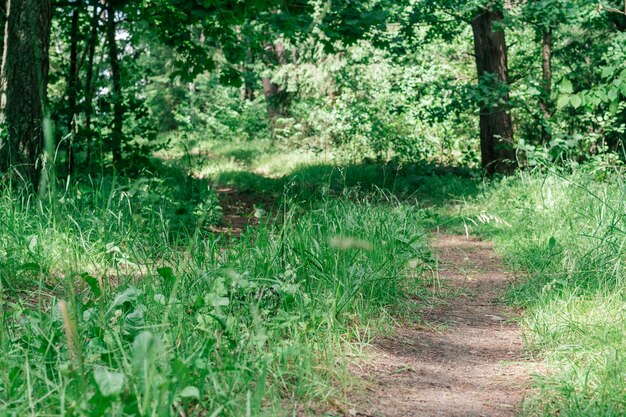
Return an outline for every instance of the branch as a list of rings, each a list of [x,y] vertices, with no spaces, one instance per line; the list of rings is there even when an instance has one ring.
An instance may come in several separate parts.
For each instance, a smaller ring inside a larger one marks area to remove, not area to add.
[[[456,20],[461,21],[466,23],[471,24],[471,19],[470,19],[446,10],[445,9],[441,9],[442,12],[452,17]]]
[[[608,12],[617,13],[626,16],[626,0],[624,0],[624,10],[616,9],[618,8],[608,7],[604,7],[601,3],[597,6],[600,10],[604,9],[608,11]]]

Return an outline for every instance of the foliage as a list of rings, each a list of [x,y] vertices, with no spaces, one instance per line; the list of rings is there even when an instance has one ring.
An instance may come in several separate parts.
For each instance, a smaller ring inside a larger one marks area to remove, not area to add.
[[[554,372],[536,380],[540,393],[526,405],[529,414],[626,415],[624,399],[624,216],[623,167],[626,156],[626,11],[618,0],[535,0],[531,1],[239,0],[87,0],[53,3],[49,57],[49,84],[17,85],[26,92],[45,92],[47,100],[28,103],[38,114],[45,109],[45,153],[24,162],[43,174],[40,191],[20,178],[20,166],[2,167],[0,182],[0,415],[270,415],[325,411],[328,404],[345,401],[345,355],[384,326],[380,321],[407,311],[416,293],[428,293],[422,282],[428,262],[427,227],[462,227],[493,239],[514,270],[526,273],[510,292],[509,301],[526,309],[522,320],[531,349],[540,351]],[[497,108],[512,119],[519,173],[482,182],[480,133],[486,131],[480,116]],[[492,29],[507,34],[500,57],[510,79],[490,73],[477,77],[477,52],[471,22],[489,10],[502,14]],[[254,201],[253,213],[239,213],[245,221],[258,217],[258,225],[235,237],[215,232],[228,221],[230,207],[219,198],[220,187],[230,188]],[[12,128],[3,117],[9,103],[0,108],[0,149],[6,162],[35,142],[25,136],[9,146]],[[16,83],[21,72],[4,64],[0,84]]]
[[[335,362],[349,348],[355,324],[364,327],[388,308],[396,310],[408,292],[420,287],[419,277],[405,283],[409,259],[429,259],[420,212],[383,194],[364,200],[325,198],[305,211],[291,199],[285,200],[279,217],[225,245],[221,237],[205,233],[199,224],[181,234],[149,195],[166,192],[163,184],[139,180],[126,186],[102,183],[97,188],[81,187],[66,192],[54,210],[51,201],[33,206],[25,193],[24,200],[14,200],[16,190],[4,190],[0,220],[6,233],[1,236],[0,268],[3,293],[2,366],[7,371],[0,383],[0,409],[3,414],[142,415],[204,415],[208,412],[223,415],[271,415],[290,413],[290,409],[340,395],[328,381],[342,375]],[[37,399],[37,404],[14,400],[26,396]],[[147,208],[151,207],[154,215],[141,218]]]

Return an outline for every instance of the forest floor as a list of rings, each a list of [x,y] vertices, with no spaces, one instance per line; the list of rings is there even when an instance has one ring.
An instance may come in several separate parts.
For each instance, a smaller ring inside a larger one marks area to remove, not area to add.
[[[301,235],[302,242],[323,242],[335,233],[334,224],[374,242],[389,242],[387,237],[403,235],[417,253],[410,253],[400,261],[404,248],[394,247],[388,259],[402,262],[408,269],[393,270],[390,276],[407,279],[400,298],[388,298],[385,311],[361,310],[381,300],[374,297],[353,311],[357,318],[355,327],[331,327],[341,339],[330,342],[325,353],[337,351],[340,357],[327,356],[319,363],[337,370],[328,380],[301,378],[302,386],[290,388],[304,393],[287,405],[293,415],[357,416],[366,417],[433,416],[590,415],[623,416],[626,405],[624,393],[624,310],[623,269],[624,227],[615,228],[624,203],[622,175],[600,182],[585,170],[563,175],[524,171],[512,178],[484,183],[476,172],[424,164],[396,166],[337,159],[300,150],[272,151],[270,146],[248,143],[221,144],[209,147],[210,159],[183,158],[195,178],[208,178],[219,199],[223,217],[210,229],[234,238],[258,230],[267,230],[284,211],[296,215],[295,221],[282,226],[290,230],[311,218],[322,233]],[[348,276],[353,266],[348,262],[331,276]],[[429,244],[427,231],[444,226],[449,234],[433,234]],[[317,290],[310,297],[331,297]],[[372,260],[383,254],[370,254],[362,259]],[[366,215],[368,221],[354,221]]]
[[[434,303],[420,309],[418,322],[411,324],[405,322],[395,329],[392,336],[375,338],[366,348],[366,353],[350,366],[351,374],[365,385],[365,390],[358,389],[349,395],[352,406],[344,415],[372,417],[435,416],[513,416],[518,414],[524,398],[531,384],[532,373],[539,370],[539,365],[528,358],[523,350],[522,331],[516,323],[520,313],[501,300],[514,279],[513,275],[504,269],[490,242],[462,235],[436,233],[431,244],[437,261],[435,281],[442,291],[433,287]],[[252,215],[257,207],[270,207],[276,204],[271,198],[232,186],[220,186],[216,188],[223,210],[222,222],[214,229],[232,236],[238,236],[249,226],[258,226],[259,220]]]
[[[436,233],[431,244],[437,260],[435,285],[442,288],[433,305],[420,309],[420,322],[413,325],[405,323],[397,328],[391,336],[376,339],[367,347],[365,356],[351,366],[351,374],[365,383],[365,391],[352,396],[353,408],[346,414],[367,417],[447,416],[516,416],[531,383],[531,375],[539,365],[530,361],[523,351],[522,332],[516,322],[519,312],[503,303],[501,298],[515,278],[503,268],[490,242],[462,235]],[[256,206],[270,204],[269,200],[229,187],[217,188],[224,214],[220,231],[239,236],[246,227],[258,225],[259,220],[250,215]]]
[[[433,416],[515,416],[531,382],[531,373],[538,367],[525,356],[522,347],[522,332],[515,322],[517,312],[499,301],[514,277],[503,269],[490,243],[460,235],[435,234],[432,247],[438,255],[438,276],[449,297],[422,311],[423,322],[415,326],[403,326],[397,329],[392,336],[375,340],[369,348],[366,359],[352,366],[352,372],[365,382],[366,389],[363,397],[354,399],[356,406],[349,414],[368,417]]]

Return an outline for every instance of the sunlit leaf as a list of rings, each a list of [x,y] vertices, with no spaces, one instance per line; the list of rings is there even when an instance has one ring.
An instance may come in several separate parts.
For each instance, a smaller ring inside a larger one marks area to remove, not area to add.
[[[200,398],[200,393],[198,388],[194,386],[187,386],[179,393],[179,397],[186,399],[194,399],[199,400]]]
[[[125,374],[118,372],[112,372],[102,368],[96,368],[94,371],[94,379],[100,392],[104,397],[108,397],[120,394],[123,390],[125,379]]]
[[[558,97],[557,104],[557,108],[560,109],[561,109],[568,105],[570,101],[570,96],[568,95],[562,95]]]
[[[563,80],[560,86],[560,91],[563,93],[568,94],[572,94],[573,92],[573,86],[570,80],[566,79],[564,80]]]

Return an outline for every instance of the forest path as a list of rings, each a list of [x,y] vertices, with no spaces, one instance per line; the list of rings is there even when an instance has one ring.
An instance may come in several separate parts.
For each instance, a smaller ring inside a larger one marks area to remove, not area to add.
[[[530,373],[537,367],[523,356],[520,328],[511,320],[516,316],[516,312],[498,301],[513,278],[502,267],[490,243],[458,235],[436,234],[433,241],[433,248],[438,255],[441,284],[452,294],[442,302],[421,311],[422,323],[414,328],[400,327],[393,336],[376,340],[367,354],[371,357],[363,363],[354,365],[352,371],[366,383],[366,397],[354,400],[355,406],[350,415],[373,417],[444,416],[516,416],[530,381]]]

